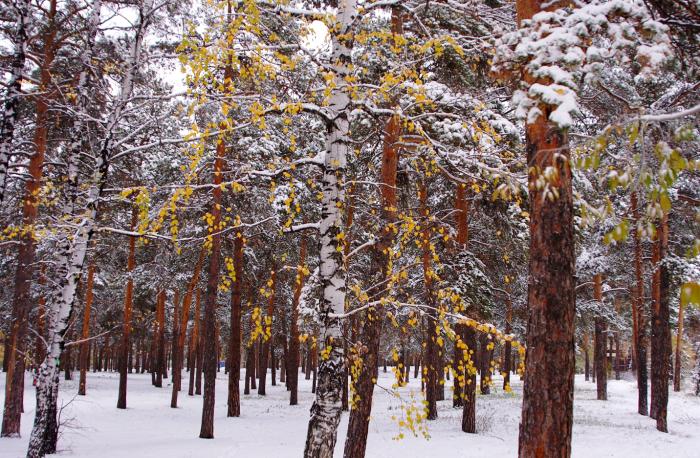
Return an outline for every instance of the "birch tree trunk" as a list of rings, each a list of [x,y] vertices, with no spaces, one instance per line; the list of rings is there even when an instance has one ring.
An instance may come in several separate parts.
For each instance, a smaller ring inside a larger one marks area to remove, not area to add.
[[[29,0],[15,0],[8,9],[14,10],[14,15],[9,16],[14,18],[16,28],[12,38],[14,46],[14,51],[11,61],[10,79],[7,83],[7,92],[0,120],[0,205],[3,201],[5,196],[5,189],[7,185],[8,166],[12,151],[12,143],[14,136],[15,124],[17,120],[19,107],[22,96],[21,81],[26,59],[26,50],[28,38],[28,28],[31,22],[30,5]]]
[[[320,306],[321,336],[320,345],[324,352],[318,369],[316,397],[312,406],[304,454],[305,458],[329,458],[333,456],[342,409],[341,399],[345,361],[344,357],[340,316],[344,311],[346,288],[345,270],[342,255],[342,241],[337,237],[342,227],[341,211],[345,201],[344,183],[346,160],[350,142],[348,135],[351,104],[350,95],[345,78],[350,75],[352,60],[351,51],[353,39],[352,26],[357,14],[356,0],[339,0],[337,16],[338,32],[332,35],[333,45],[331,61],[334,74],[332,91],[328,111],[329,116],[327,144],[323,167],[322,197],[322,217],[320,225],[320,279],[323,292]]]

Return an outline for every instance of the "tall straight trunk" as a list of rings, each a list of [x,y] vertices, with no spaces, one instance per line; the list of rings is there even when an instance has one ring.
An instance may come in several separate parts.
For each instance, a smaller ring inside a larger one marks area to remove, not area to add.
[[[277,362],[275,354],[275,350],[274,341],[270,341],[270,353],[269,357],[270,361],[271,377],[271,384],[272,386],[276,386],[276,374]]]
[[[267,373],[270,357],[273,322],[276,296],[275,292],[276,288],[276,265],[273,263],[270,280],[268,284],[271,290],[268,300],[268,306],[267,311],[265,333],[261,347],[260,360],[259,370],[260,369],[258,389],[258,395],[266,396],[266,385]]]
[[[212,192],[213,198],[210,214],[212,218],[212,233],[208,238],[211,244],[211,249],[209,258],[208,277],[205,299],[203,339],[204,343],[204,358],[203,362],[204,382],[204,391],[201,427],[199,438],[214,438],[214,414],[215,386],[217,367],[216,317],[216,306],[220,266],[221,234],[220,236],[222,191],[219,185],[223,182],[224,157],[226,153],[226,147],[224,138],[219,138],[216,149],[216,157],[214,165],[213,181],[214,187]],[[231,68],[227,66],[227,74],[230,79]]]
[[[575,256],[572,185],[567,133],[548,120],[554,106],[539,103],[540,115],[525,126],[528,172],[530,213],[530,230],[528,300],[528,317],[522,413],[519,434],[519,456],[523,458],[533,456],[570,457],[573,417],[573,391],[575,364],[574,322],[575,316]],[[540,11],[558,5],[540,0],[516,0],[518,23]],[[556,197],[550,200],[545,197],[545,189],[538,187],[537,181],[549,166],[554,173],[550,175],[548,191],[557,190]],[[526,73],[523,79],[531,84],[538,81]]]
[[[504,345],[504,353],[502,365],[503,384],[503,388],[506,392],[510,390],[510,376],[512,364],[512,348],[511,341],[507,340]],[[506,286],[507,295],[506,298],[506,314],[505,333],[509,335],[512,331],[511,322],[512,324],[512,299],[510,293],[510,287]]]
[[[668,248],[668,217],[667,213],[657,227],[657,240],[655,249],[657,253],[654,276],[656,286],[654,290],[654,305],[652,313],[651,363],[652,371],[652,418],[657,419],[657,430],[668,433],[667,422],[668,389],[671,349],[671,338],[669,322],[669,278],[668,269],[664,261]]]
[[[594,358],[596,374],[597,400],[607,400],[607,354],[606,350],[607,336],[606,328],[607,324],[601,316],[595,316]],[[602,275],[599,273],[594,275],[594,299],[602,304]]]
[[[166,294],[164,290],[160,290],[157,297],[156,304],[156,333],[155,374],[156,379],[155,386],[161,388],[163,385],[163,377],[165,361],[165,338],[164,334],[165,326],[165,312]]]
[[[187,332],[187,324],[189,320],[191,304],[200,275],[202,266],[205,258],[206,248],[202,247],[195,265],[192,277],[189,282],[182,303],[182,310],[179,331],[179,335],[176,355],[178,364],[178,370],[174,380],[179,392],[182,387],[182,382],[180,377],[179,377],[184,364],[184,349]],[[192,353],[188,350],[188,364],[191,364],[191,359]]]
[[[352,244],[352,240],[350,235],[354,217],[354,210],[355,206],[354,197],[355,186],[353,182],[348,190],[346,198],[348,203],[346,209],[345,232],[343,251],[344,262],[344,266],[347,272],[350,249]],[[350,386],[350,372],[347,363],[344,368],[342,394],[341,399],[343,411],[349,411],[350,406],[349,402]],[[354,316],[344,323],[346,333],[352,337],[353,327],[355,318]],[[344,339],[344,353],[348,355],[348,339]],[[346,301],[345,311],[348,312],[349,301]]]
[[[253,390],[257,389],[257,379],[259,372],[258,364],[259,362],[259,354],[260,344],[258,338],[252,345],[251,369],[250,376],[250,386]]]
[[[133,272],[135,265],[135,254],[136,236],[129,236],[129,251],[127,263],[127,280],[124,303],[123,316],[123,329],[120,352],[119,363],[120,367],[119,370],[120,374],[119,383],[117,408],[122,409],[126,409],[127,401],[127,378],[128,360],[130,351],[131,343],[130,339],[133,302],[133,291],[134,287]],[[131,231],[134,232],[138,221],[138,207],[134,206],[132,210],[131,225]]]
[[[633,301],[634,311],[637,317],[636,352],[636,359],[638,395],[638,413],[642,415],[648,415],[648,401],[647,360],[646,315],[644,309],[644,287],[641,236],[638,225],[640,221],[638,196],[636,191],[631,194],[631,203],[633,218],[635,223],[634,238],[634,252],[635,284]]]
[[[332,54],[330,60],[333,73],[333,84],[328,105],[325,110],[327,115],[327,137],[325,157],[323,162],[322,205],[320,228],[320,281],[323,292],[318,313],[322,323],[320,345],[324,350],[324,356],[318,369],[316,397],[311,409],[304,454],[305,458],[331,458],[334,451],[342,409],[341,399],[345,361],[343,345],[341,317],[345,308],[346,282],[340,235],[343,226],[341,212],[345,202],[344,181],[347,155],[350,148],[349,119],[352,107],[347,80],[351,75],[352,61],[352,30],[357,14],[356,0],[339,0],[337,15],[337,32],[332,34]]]
[[[28,320],[33,304],[30,290],[35,264],[35,239],[31,231],[22,231],[17,258],[17,267],[15,273],[9,344],[5,351],[5,357],[8,361],[2,426],[0,437],[20,437],[20,421],[23,408],[23,397],[25,364],[26,340],[28,328]],[[22,222],[24,227],[32,228],[38,214],[38,196],[41,185],[42,172],[47,144],[49,121],[49,97],[46,93],[52,93],[52,85],[51,68],[57,51],[55,41],[57,30],[56,21],[57,7],[56,0],[51,0],[47,12],[47,27],[43,35],[43,56],[40,68],[40,84],[37,92],[42,95],[36,97],[36,125],[34,136],[35,151],[30,158],[27,172],[28,176],[22,201]]]
[[[479,364],[480,380],[480,392],[482,395],[486,395],[490,394],[490,388],[492,381],[492,371],[493,349],[494,343],[491,334],[487,333],[482,333],[480,340],[480,355],[479,359],[480,365]]]
[[[475,406],[476,402],[476,376],[477,370],[474,362],[472,356],[476,354],[477,346],[476,331],[467,325],[462,328],[463,332],[461,336],[462,340],[466,347],[464,350],[463,359],[465,366],[465,383],[462,422],[462,431],[468,433],[476,433],[476,411]]]
[[[188,392],[189,397],[194,395],[195,377],[196,373],[198,373],[199,363],[198,364],[199,356],[199,330],[201,310],[201,290],[197,289],[196,293],[194,317],[193,318],[194,322],[191,334],[190,342],[188,350],[190,356],[189,359],[191,361],[190,366],[190,370]]]
[[[77,285],[82,271],[88,246],[95,230],[99,207],[108,174],[115,130],[124,110],[131,98],[134,80],[140,66],[140,60],[143,41],[152,11],[152,0],[144,0],[139,11],[139,19],[135,27],[135,35],[130,45],[126,68],[115,103],[104,124],[105,135],[96,146],[94,167],[87,183],[81,183],[78,168],[81,150],[91,145],[80,137],[84,136],[80,129],[89,101],[88,82],[92,60],[91,56],[100,22],[101,0],[95,0],[88,23],[88,46],[81,56],[82,69],[78,90],[77,119],[70,137],[74,139],[68,149],[68,171],[66,185],[67,198],[62,210],[64,216],[80,220],[63,239],[59,249],[55,269],[56,286],[47,307],[50,314],[48,333],[49,351],[39,371],[36,384],[37,407],[27,453],[28,458],[41,457],[55,452],[58,435],[57,408],[58,386],[58,359],[64,344],[64,337],[75,302]],[[79,189],[86,188],[84,202],[78,202]]]
[[[311,368],[312,378],[312,388],[311,392],[315,394],[316,390],[317,382],[318,355],[318,348],[316,343],[314,342],[311,348]]]
[[[588,332],[584,332],[582,339],[582,349],[584,353],[584,367],[585,381],[590,381],[590,350],[589,346],[590,344],[589,339]]]
[[[455,333],[456,335],[453,348],[453,352],[452,367],[454,372],[453,393],[453,408],[463,408],[464,402],[465,365],[463,359],[463,347],[464,343],[462,339],[465,324],[458,322],[455,326]]]
[[[37,305],[37,325],[35,343],[35,356],[34,360],[35,368],[37,369],[43,361],[46,356],[46,299],[43,294],[38,298]],[[42,271],[39,278],[39,284],[43,286],[45,283],[45,270],[42,266]]]
[[[429,211],[427,205],[427,191],[425,183],[421,182],[419,186],[420,214],[423,220],[423,227],[420,240],[422,255],[422,263],[426,303],[429,307],[424,320],[424,333],[425,351],[423,371],[425,383],[425,396],[427,404],[427,420],[437,419],[437,406],[439,383],[441,379],[439,355],[440,349],[437,340],[441,331],[438,323],[437,306],[433,289],[434,277],[432,269],[432,255],[430,248]]]
[[[650,323],[651,327],[650,342],[650,361],[651,365],[650,382],[651,393],[650,394],[650,417],[656,420],[658,404],[657,398],[659,391],[658,383],[659,379],[656,367],[660,362],[659,358],[661,354],[659,350],[658,333],[656,327],[659,321],[660,283],[660,273],[659,264],[661,259],[660,254],[660,225],[656,224],[656,237],[652,243],[652,254],[651,261],[653,268],[651,279],[651,300],[652,298]]]
[[[462,431],[470,433],[476,433],[476,368],[472,360],[472,355],[476,355],[477,347],[475,330],[459,322],[456,329],[459,339],[455,341],[455,362],[459,369],[455,375],[455,400],[452,405],[463,407],[462,418]],[[457,185],[455,202],[457,234],[456,238],[457,248],[461,250],[466,250],[469,237],[468,224],[470,205],[466,197],[466,185],[462,183]]]
[[[228,377],[228,390],[227,417],[240,417],[240,399],[239,386],[241,358],[241,300],[243,265],[243,237],[239,232],[234,240],[234,251],[233,255],[234,269],[234,276],[231,293],[231,308],[230,323],[231,333],[229,341],[229,349],[230,367]]]
[[[210,249],[207,284],[205,298],[203,336],[204,345],[203,352],[204,391],[201,426],[199,437],[205,439],[214,438],[214,430],[215,383],[218,364],[218,345],[216,317],[217,297],[220,269],[222,220],[221,215],[222,191],[220,186],[223,181],[223,172],[226,152],[225,135],[221,134],[217,140],[213,174],[212,204],[209,213],[211,220],[210,234],[207,238]],[[230,57],[224,68],[224,81],[233,81],[234,71]],[[231,2],[227,2],[227,22],[232,22],[232,7]],[[226,131],[226,123],[221,124],[222,131]],[[228,92],[228,85],[223,92]]]
[[[288,379],[287,383],[290,391],[290,405],[298,405],[298,384],[300,357],[298,320],[299,312],[299,304],[305,278],[305,267],[307,251],[307,238],[302,234],[300,243],[299,262],[295,278],[295,285],[291,308],[290,325],[290,332],[288,352],[285,362],[287,369]]]
[[[252,374],[252,368],[254,364],[253,360],[254,356],[254,346],[248,343],[246,353],[246,358],[244,382],[244,395],[250,394],[250,381],[254,378]]]
[[[9,15],[15,27],[11,39],[14,46],[14,52],[10,62],[10,77],[7,83],[7,91],[0,119],[0,205],[4,200],[7,183],[8,168],[12,150],[12,144],[14,136],[15,126],[18,116],[21,100],[23,96],[21,85],[26,59],[28,35],[28,29],[31,24],[30,0],[18,0],[12,3],[12,9],[14,13]]]
[[[673,389],[676,392],[680,392],[681,388],[681,370],[682,366],[681,355],[683,340],[683,331],[684,309],[683,301],[680,301],[678,319],[678,327],[676,337],[675,359],[674,366]]]
[[[91,307],[93,300],[93,288],[95,267],[94,262],[89,265],[88,269],[86,287],[85,307],[84,307],[81,337],[82,341],[80,345],[80,374],[78,395],[86,395],[86,373],[88,368],[89,344],[90,346],[89,335]]]
[[[615,380],[620,380],[620,372],[622,364],[621,350],[620,343],[620,339],[619,332],[616,332],[614,336],[615,354],[615,358],[614,362],[615,366],[614,368],[615,376]]]
[[[172,342],[171,347],[172,369],[172,383],[171,408],[177,408],[178,395],[181,381],[181,359],[179,356],[179,344],[181,331],[180,326],[181,316],[182,310],[180,306],[179,290],[175,289],[174,304],[172,323]]]
[[[395,115],[387,121],[384,133],[380,182],[381,203],[379,212],[383,226],[379,239],[372,248],[372,272],[379,273],[371,279],[377,286],[368,291],[368,300],[378,302],[387,294],[391,293],[392,283],[387,284],[387,280],[391,275],[391,265],[390,250],[394,243],[394,233],[392,224],[396,221],[397,204],[396,187],[396,179],[399,156],[399,144],[401,129],[401,119]],[[356,395],[352,403],[344,451],[344,458],[361,458],[365,456],[369,424],[372,406],[373,392],[376,381],[374,374],[377,364],[384,313],[383,307],[377,306],[368,308],[365,314],[360,339],[368,350],[363,357],[359,374],[354,382]],[[397,34],[402,32],[402,18],[397,7],[392,9],[392,33]]]
[[[104,125],[105,134],[96,146],[94,167],[88,183],[81,183],[78,168],[83,148],[92,146],[82,138],[83,134],[80,128],[85,120],[89,100],[88,83],[92,61],[91,57],[100,20],[101,1],[97,0],[93,3],[89,21],[87,47],[81,56],[82,69],[77,92],[77,118],[70,136],[73,140],[68,149],[68,173],[65,187],[67,198],[62,210],[66,217],[79,219],[72,232],[64,237],[57,256],[55,276],[58,280],[48,306],[50,316],[48,334],[49,352],[40,369],[37,379],[35,418],[27,453],[28,458],[40,457],[55,452],[58,435],[57,413],[58,379],[58,359],[64,344],[64,337],[74,305],[78,280],[82,271],[88,245],[95,230],[100,201],[108,174],[115,130],[124,110],[131,98],[134,80],[139,68],[142,44],[151,15],[152,0],[145,0],[139,11],[139,19],[135,27],[135,36],[130,45],[126,68],[117,97]],[[78,202],[79,189],[86,188],[84,202]]]

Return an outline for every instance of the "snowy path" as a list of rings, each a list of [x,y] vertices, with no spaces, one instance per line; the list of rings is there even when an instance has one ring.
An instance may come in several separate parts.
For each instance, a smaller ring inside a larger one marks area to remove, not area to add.
[[[97,374],[89,373],[87,397],[74,397],[78,382],[61,382],[62,402],[73,401],[64,411],[63,418],[70,420],[71,429],[65,429],[58,445],[64,456],[110,458],[135,457],[220,457],[277,458],[301,456],[305,438],[309,407],[313,398],[309,382],[300,376],[300,406],[288,406],[288,394],[283,386],[268,387],[268,397],[242,396],[242,417],[226,419],[226,381],[224,373],[219,373],[214,440],[197,439],[201,415],[201,396],[189,397],[185,392],[180,395],[180,409],[170,409],[170,388],[157,389],[150,386],[150,375],[129,375],[128,410],[116,410],[118,375],[114,374]],[[595,386],[577,375],[573,443],[573,457],[700,457],[700,399],[685,393],[671,393],[669,412],[669,435],[656,432],[654,421],[636,414],[636,394],[634,381],[609,381],[609,402],[595,401]],[[403,440],[392,440],[399,432],[398,423],[390,418],[400,412],[399,402],[382,389],[376,389],[367,456],[387,458],[438,457],[516,457],[521,388],[520,381],[513,382],[514,394],[505,394],[499,388],[495,394],[477,397],[477,424],[482,431],[475,436],[460,432],[461,413],[451,407],[452,399],[439,403],[439,420],[429,423],[430,440],[408,434]],[[25,404],[27,411],[22,420],[23,439],[0,439],[0,458],[24,457],[34,410],[34,393],[28,378]],[[347,421],[346,413],[341,424],[336,456],[341,458]],[[411,391],[419,395],[420,380],[411,380],[410,385],[402,390],[407,400]],[[391,372],[385,374],[380,371],[380,385],[391,386]],[[0,403],[4,396],[4,374],[0,374]]]

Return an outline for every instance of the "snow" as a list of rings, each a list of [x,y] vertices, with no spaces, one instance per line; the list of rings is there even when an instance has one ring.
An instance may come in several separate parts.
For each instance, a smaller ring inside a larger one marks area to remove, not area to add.
[[[136,457],[166,457],[170,458],[247,456],[252,457],[297,457],[302,455],[311,401],[310,382],[300,375],[299,406],[288,406],[288,393],[282,385],[267,388],[268,396],[242,395],[241,418],[226,418],[226,377],[223,372],[218,374],[215,420],[215,440],[198,439],[201,416],[201,396],[190,397],[185,390],[179,396],[179,409],[170,409],[171,387],[159,389],[151,386],[149,374],[129,374],[128,410],[116,410],[118,374],[88,373],[87,397],[76,397],[77,381],[61,381],[61,404],[66,405],[61,418],[71,424],[62,431],[59,447],[62,456],[111,458]],[[636,384],[634,380],[610,380],[608,384],[609,401],[596,401],[595,384],[577,374],[576,381],[572,457],[696,457],[700,446],[700,398],[685,392],[670,394],[668,434],[656,432],[654,420],[636,414]],[[492,456],[516,456],[522,385],[515,375],[512,379],[513,395],[500,390],[500,377],[496,377],[494,394],[477,397],[477,435],[461,433],[461,410],[451,408],[450,388],[446,388],[446,401],[439,402],[439,419],[428,424],[429,440],[406,433],[406,438],[397,441],[393,439],[400,431],[392,415],[400,416],[400,401],[381,388],[375,388],[375,400],[368,441],[367,457],[423,457],[452,456],[461,458]],[[27,376],[21,439],[0,438],[0,458],[24,457],[34,411],[34,391]],[[409,386],[400,389],[403,399],[408,400],[412,391],[420,401],[420,380],[411,378]],[[335,456],[341,457],[349,415],[343,413]],[[385,374],[380,367],[378,384],[389,388],[393,381],[391,370]],[[0,377],[0,401],[4,396],[4,377]],[[184,377],[183,389],[189,381]]]

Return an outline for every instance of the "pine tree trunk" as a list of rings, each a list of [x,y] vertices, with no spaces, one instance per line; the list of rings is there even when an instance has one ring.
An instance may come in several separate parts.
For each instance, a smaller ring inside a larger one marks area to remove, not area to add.
[[[465,345],[463,340],[465,332],[464,328],[466,325],[458,322],[455,326],[455,331],[456,335],[454,343],[452,365],[454,373],[453,392],[453,408],[464,407],[464,398],[465,394],[464,389],[464,385],[466,380],[464,359],[463,354],[464,350],[463,346]]]
[[[631,204],[633,217],[635,225],[634,236],[634,250],[635,284],[633,302],[634,309],[637,319],[637,330],[635,347],[636,349],[636,362],[638,394],[638,413],[641,415],[648,415],[648,405],[647,356],[646,319],[644,309],[644,289],[641,236],[638,225],[640,224],[639,205],[637,193],[633,192],[631,196]]]
[[[89,361],[89,344],[90,346],[89,335],[91,307],[93,300],[93,286],[95,265],[94,262],[89,265],[88,270],[86,288],[86,294],[81,336],[82,341],[80,345],[80,374],[78,395],[86,395],[86,373],[88,369]]]
[[[230,369],[228,376],[228,390],[227,417],[240,417],[240,399],[239,386],[241,358],[241,305],[242,301],[241,297],[243,268],[243,236],[239,233],[234,240],[234,250],[233,257],[235,277],[233,281],[231,293],[231,309],[230,322],[231,334],[229,342],[229,347]]]
[[[180,331],[181,312],[179,295],[179,290],[176,288],[174,299],[174,307],[172,319],[172,340],[171,344],[172,362],[172,383],[171,408],[177,408],[177,404],[179,391],[179,387],[181,379],[181,364],[179,354],[179,344],[181,329]]]
[[[510,340],[507,340],[504,345],[504,355],[501,369],[503,378],[503,387],[504,391],[509,392],[511,388],[510,385],[510,380],[511,368],[513,367],[512,360],[512,345]],[[506,286],[506,314],[505,333],[509,335],[512,331],[512,304],[511,289],[508,283]]]
[[[165,310],[166,294],[164,290],[160,290],[156,302],[157,309],[156,312],[156,332],[155,375],[155,386],[161,388],[163,385],[163,374],[165,370],[165,339],[164,335],[165,325]]]
[[[212,205],[209,212],[211,216],[213,232],[209,237],[211,248],[209,259],[208,278],[205,299],[203,335],[204,347],[203,351],[204,393],[200,438],[214,438],[214,407],[217,364],[216,319],[216,309],[220,264],[221,237],[220,233],[222,192],[219,185],[223,182],[224,157],[226,153],[224,138],[220,138],[217,143],[213,177],[214,188],[212,192],[213,198]],[[229,65],[226,69],[227,78],[231,78],[232,72]]]
[[[674,365],[673,390],[676,392],[680,392],[681,388],[681,373],[682,363],[681,356],[683,340],[682,341],[683,332],[684,306],[682,300],[679,305],[678,322],[678,327],[676,335],[675,364]]]
[[[28,319],[32,308],[31,285],[35,264],[35,241],[32,233],[23,231],[20,240],[14,283],[14,290],[9,337],[9,343],[6,347],[7,370],[2,427],[0,437],[20,437],[20,422],[23,405],[25,358],[21,356],[26,353],[26,339],[28,328]],[[36,97],[36,113],[34,139],[35,151],[30,158],[27,172],[30,178],[26,181],[22,209],[22,223],[24,227],[32,227],[38,215],[38,195],[41,185],[42,171],[47,144],[49,117],[48,95]],[[47,28],[43,35],[43,49],[44,53],[39,71],[40,75],[39,93],[53,93],[51,71],[56,52],[55,36],[57,31],[55,19],[57,11],[56,0],[51,0],[47,12]]]
[[[472,328],[468,326],[463,326],[462,340],[465,345],[462,356],[465,367],[465,378],[464,397],[462,421],[462,431],[468,433],[476,433],[476,375],[477,371],[475,363],[472,358],[476,355],[477,347],[476,331]]]
[[[430,249],[429,211],[427,207],[427,190],[425,184],[421,181],[419,188],[420,212],[423,219],[423,227],[420,241],[422,253],[422,263],[427,309],[424,321],[424,334],[425,350],[424,361],[425,394],[427,405],[427,420],[437,419],[437,406],[439,383],[442,377],[439,373],[440,367],[438,338],[441,332],[437,318],[437,306],[433,289],[434,275],[432,269],[432,255]]]
[[[492,371],[493,349],[494,343],[491,334],[487,333],[482,333],[480,340],[481,353],[479,358],[480,386],[480,392],[482,395],[486,395],[490,394],[490,388],[492,381]]]
[[[669,322],[669,278],[668,269],[664,261],[668,248],[668,214],[664,216],[657,228],[657,239],[655,250],[657,252],[654,276],[654,304],[652,318],[651,358],[652,362],[652,399],[651,406],[653,415],[650,415],[657,420],[657,430],[668,433],[667,424],[668,384],[670,366],[671,344],[671,338]]]
[[[573,416],[573,387],[575,367],[574,321],[575,317],[575,257],[572,185],[567,134],[547,119],[554,108],[540,103],[540,115],[526,126],[526,145],[529,180],[530,232],[528,299],[528,317],[522,415],[519,434],[519,456],[523,458],[536,456],[559,457],[570,457]],[[542,0],[517,0],[516,7],[519,22],[544,9]],[[548,166],[558,173],[550,179],[549,188],[557,190],[557,198],[545,199],[544,190],[535,184]],[[532,75],[524,75],[525,82],[536,82]],[[557,7],[557,3],[546,6],[551,9]]]
[[[276,296],[275,292],[276,288],[276,265],[273,263],[271,275],[268,285],[271,289],[268,304],[265,329],[265,335],[261,346],[260,363],[260,373],[258,389],[258,395],[262,396],[266,395],[266,381],[271,349],[272,329]]]
[[[127,401],[127,377],[128,361],[131,343],[130,341],[133,301],[133,293],[134,285],[133,276],[133,271],[135,267],[135,249],[136,237],[130,235],[129,240],[129,251],[127,265],[127,280],[123,313],[123,329],[119,361],[120,366],[119,370],[120,372],[117,408],[122,409],[126,409]],[[135,231],[138,219],[138,207],[134,206],[132,210],[131,225],[131,232]]]
[[[300,244],[299,264],[297,268],[290,320],[290,334],[287,358],[285,361],[287,368],[287,382],[290,393],[290,405],[298,405],[298,385],[300,354],[299,343],[299,331],[298,324],[299,304],[305,278],[307,246],[307,238],[302,234]]]
[[[590,346],[588,332],[584,332],[583,336],[582,349],[584,353],[584,365],[585,381],[590,381],[590,351],[589,344]]]
[[[391,226],[396,220],[397,203],[396,192],[396,179],[399,156],[398,145],[401,128],[401,122],[398,116],[392,116],[387,122],[384,136],[380,182],[381,204],[379,212],[383,226],[380,236],[372,251],[372,272],[378,272],[378,278],[372,282],[379,286],[371,288],[367,293],[369,301],[376,302],[381,300],[384,294],[391,293],[392,285],[386,283],[387,277],[391,275],[389,251],[394,244],[394,233]],[[365,314],[360,339],[368,350],[365,355],[356,355],[362,357],[361,368],[355,384],[355,393],[350,414],[344,452],[344,458],[361,458],[365,456],[369,423],[371,412],[374,386],[376,382],[374,371],[377,364],[384,312],[383,306],[369,307]],[[397,8],[392,8],[392,33],[402,33],[401,18]]]
[[[196,290],[195,308],[193,320],[194,320],[188,351],[189,351],[190,368],[188,392],[189,397],[194,395],[195,377],[199,372],[200,363],[199,362],[199,343],[200,339],[199,334],[199,330],[201,310],[201,289]]]
[[[597,400],[607,400],[607,352],[606,350],[607,334],[606,330],[607,324],[601,316],[595,316],[595,323],[594,356],[596,371],[597,395]],[[594,277],[594,299],[602,305],[602,275],[598,273]]]

